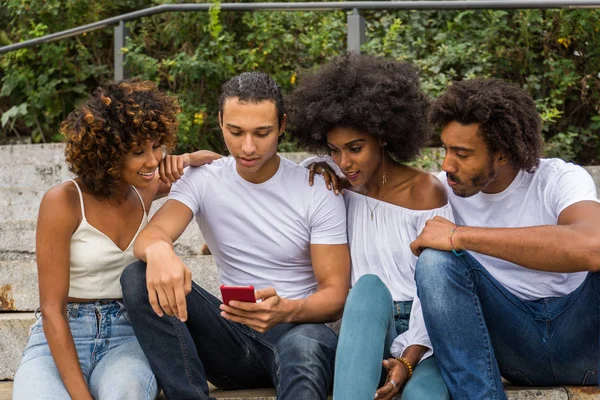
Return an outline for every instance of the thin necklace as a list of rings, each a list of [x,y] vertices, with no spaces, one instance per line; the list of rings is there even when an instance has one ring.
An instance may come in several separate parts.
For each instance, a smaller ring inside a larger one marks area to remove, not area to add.
[[[374,217],[374,213],[376,209],[383,199],[384,196],[381,197],[376,204],[372,210],[369,204],[369,200],[367,199],[370,197],[365,194],[365,198],[367,206],[370,211],[370,217],[373,222]]]
[[[387,181],[385,170],[385,157],[384,148],[387,143],[383,142],[381,147],[382,149],[382,188],[384,187]],[[367,206],[370,212],[370,215],[372,222],[374,218],[374,213],[376,209],[383,199],[385,195],[382,195],[380,199],[378,201],[373,209],[372,210],[369,204],[368,197],[365,193],[365,198]]]

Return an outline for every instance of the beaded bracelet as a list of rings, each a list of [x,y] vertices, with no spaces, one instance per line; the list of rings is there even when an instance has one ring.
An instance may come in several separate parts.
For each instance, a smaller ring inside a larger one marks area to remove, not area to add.
[[[406,359],[402,357],[397,357],[396,360],[402,363],[406,369],[408,374],[406,380],[407,381],[410,379],[413,373],[413,368],[410,362]]]
[[[451,231],[450,238],[450,243],[452,248],[452,252],[455,256],[459,257],[463,255],[464,255],[465,251],[463,250],[457,251],[454,246],[453,241],[453,235],[455,231],[459,226],[460,225],[455,224]]]

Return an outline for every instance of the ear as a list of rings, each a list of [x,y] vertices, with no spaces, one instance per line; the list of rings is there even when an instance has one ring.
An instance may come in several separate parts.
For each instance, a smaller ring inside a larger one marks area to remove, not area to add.
[[[505,165],[509,162],[508,158],[505,154],[501,153],[497,153],[494,158],[498,165]]]
[[[223,121],[221,112],[219,110],[218,115],[218,120],[220,128],[223,129]]]
[[[279,131],[279,135],[277,136],[281,136],[284,132],[286,127],[287,121],[287,114],[283,114],[283,116],[280,124]]]

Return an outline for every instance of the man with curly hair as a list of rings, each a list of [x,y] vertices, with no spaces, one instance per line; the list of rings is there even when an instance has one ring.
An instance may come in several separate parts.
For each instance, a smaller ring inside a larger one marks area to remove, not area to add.
[[[593,180],[583,168],[557,159],[542,159],[541,121],[532,98],[518,86],[495,79],[474,79],[453,84],[434,104],[430,113],[431,122],[442,128],[441,137],[446,153],[440,178],[446,186],[457,224],[438,217],[428,221],[422,233],[410,246],[419,256],[416,269],[416,281],[426,324],[444,378],[454,399],[506,399],[501,377],[515,384],[541,386],[564,385],[594,385],[598,383],[599,338],[600,254],[600,206]]]
[[[348,292],[350,263],[347,243],[344,199],[329,194],[322,179],[312,186],[306,185],[310,171],[276,155],[278,140],[286,125],[282,94],[277,84],[266,74],[254,72],[239,75],[224,84],[219,106],[219,121],[230,156],[187,172],[173,185],[169,199],[139,236],[133,251],[143,261],[129,266],[121,277],[125,298],[136,334],[159,382],[169,399],[209,399],[207,379],[220,388],[246,388],[276,386],[278,399],[326,399],[331,386],[337,335],[323,323],[339,318]],[[255,287],[258,303],[235,301],[225,304],[191,281],[191,272],[173,252],[173,242],[179,237],[194,216],[217,263],[221,282],[227,285]]]

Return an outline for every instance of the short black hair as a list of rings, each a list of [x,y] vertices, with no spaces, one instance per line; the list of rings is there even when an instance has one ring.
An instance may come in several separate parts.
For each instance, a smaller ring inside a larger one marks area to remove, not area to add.
[[[335,58],[315,71],[302,75],[298,88],[288,96],[288,131],[300,146],[310,151],[323,154],[327,152],[327,133],[337,127],[346,127],[372,135],[387,143],[386,149],[397,162],[406,162],[414,158],[428,141],[430,132],[427,116],[429,101],[427,97],[420,89],[418,76],[415,69],[408,63],[365,55],[351,53]]]
[[[432,124],[441,128],[454,121],[464,125],[479,124],[479,132],[484,139],[491,153],[500,153],[505,155],[513,166],[532,173],[538,165],[542,153],[543,145],[541,132],[542,128],[542,122],[534,101],[529,94],[517,85],[499,79],[489,78],[477,78],[453,83],[433,104],[429,116]]]
[[[242,102],[258,103],[267,100],[271,101],[275,104],[278,117],[279,126],[281,124],[285,110],[283,96],[281,89],[271,76],[265,73],[259,72],[245,72],[230,79],[222,85],[222,92],[219,101],[219,112],[223,115],[223,107],[226,99],[236,97]]]

